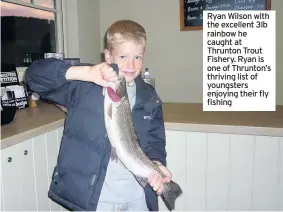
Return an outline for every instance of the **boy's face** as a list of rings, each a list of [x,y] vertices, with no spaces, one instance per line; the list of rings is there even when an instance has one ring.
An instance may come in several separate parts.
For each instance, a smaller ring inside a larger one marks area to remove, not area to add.
[[[143,62],[144,56],[144,50],[145,50],[144,46],[138,45],[133,42],[125,42],[123,43],[114,45],[111,51],[105,49],[104,54],[105,52],[105,60],[108,64],[115,63],[118,65],[119,69],[119,75],[124,75],[126,80],[128,83],[133,81],[140,73],[142,69]]]

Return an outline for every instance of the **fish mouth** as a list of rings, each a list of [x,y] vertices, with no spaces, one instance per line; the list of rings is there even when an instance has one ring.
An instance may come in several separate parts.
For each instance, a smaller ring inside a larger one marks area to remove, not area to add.
[[[117,94],[113,88],[109,87],[107,89],[108,95],[113,102],[119,102],[121,99]]]
[[[115,82],[115,86],[111,87],[107,87],[107,89],[108,95],[113,102],[119,102],[126,94],[126,81],[124,76],[122,76]]]

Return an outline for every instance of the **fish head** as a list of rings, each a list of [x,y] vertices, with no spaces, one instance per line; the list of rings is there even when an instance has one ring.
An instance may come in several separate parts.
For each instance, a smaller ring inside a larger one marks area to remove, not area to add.
[[[110,117],[110,120],[115,119],[118,109],[121,104],[125,98],[127,94],[126,85],[126,81],[124,76],[120,76],[117,81],[113,82],[111,82],[104,92],[105,98],[105,109],[106,109],[105,113],[107,116],[107,121]]]
[[[109,98],[114,104],[116,103],[120,103],[122,99],[126,96],[127,93],[126,88],[126,81],[124,76],[120,76],[116,82],[110,84],[110,87],[107,87],[107,93],[109,97]]]

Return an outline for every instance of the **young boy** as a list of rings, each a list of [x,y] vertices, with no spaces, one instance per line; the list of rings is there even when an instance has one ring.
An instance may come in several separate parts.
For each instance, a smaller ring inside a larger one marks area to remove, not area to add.
[[[165,133],[161,101],[153,88],[140,78],[146,44],[146,34],[144,28],[136,22],[128,20],[120,20],[111,25],[106,36],[105,62],[97,65],[90,65],[70,66],[64,61],[50,58],[34,62],[27,70],[27,80],[29,88],[38,93],[43,98],[65,106],[68,110],[66,117],[63,136],[56,166],[54,170],[48,196],[54,201],[71,210],[106,211],[147,211],[158,211],[158,200],[157,195],[162,192],[162,182],[171,181],[171,173],[166,167]],[[103,100],[102,88],[108,86],[108,82],[117,80],[117,74],[108,64],[116,63],[119,68],[119,75],[124,75],[128,84],[127,89],[132,110],[132,115],[137,135],[139,138],[142,149],[149,158],[158,164],[168,178],[162,180],[155,172],[148,178],[148,185],[144,188],[140,185],[132,174],[124,167],[122,163],[109,160],[111,153],[111,147],[107,135],[104,123]]]

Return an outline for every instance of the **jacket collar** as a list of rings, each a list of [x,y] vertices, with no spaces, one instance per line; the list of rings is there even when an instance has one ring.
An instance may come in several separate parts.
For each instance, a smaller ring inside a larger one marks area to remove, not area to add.
[[[149,85],[146,84],[143,80],[140,75],[135,79],[136,89],[136,102],[135,107],[140,108],[140,107],[144,107],[144,105],[149,105],[147,106],[155,107],[162,103],[160,99],[153,88]]]

